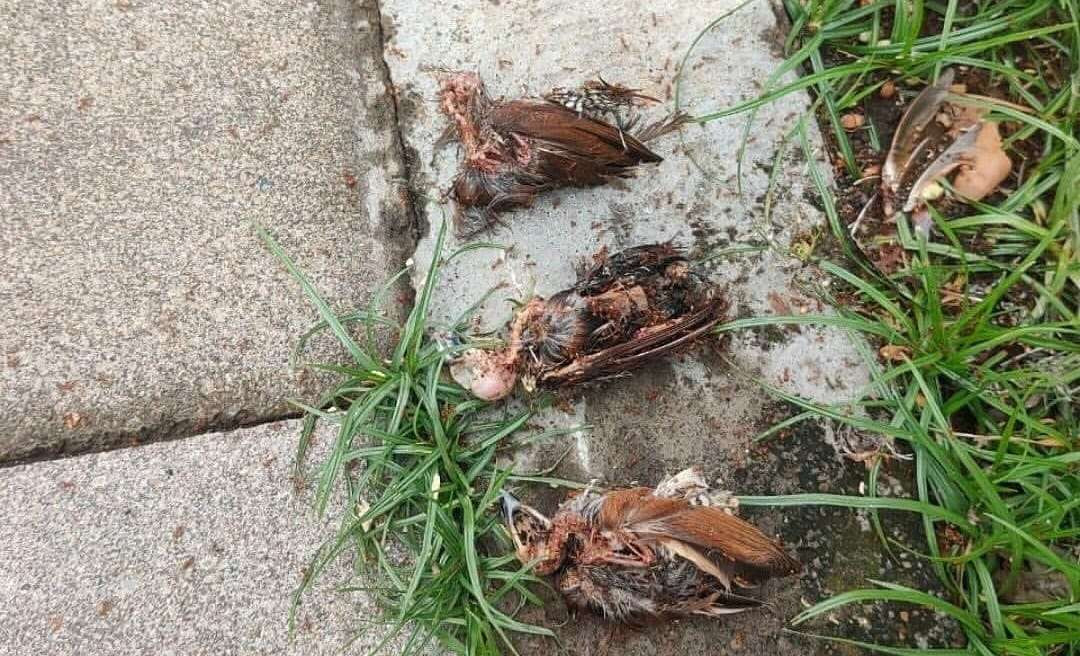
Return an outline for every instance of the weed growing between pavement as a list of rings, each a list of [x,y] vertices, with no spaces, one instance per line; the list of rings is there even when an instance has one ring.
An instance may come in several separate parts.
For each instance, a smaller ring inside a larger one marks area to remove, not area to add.
[[[1080,381],[1080,183],[1080,13],[1074,0],[890,1],[783,0],[793,26],[785,44],[788,57],[757,99],[698,117],[701,123],[750,112],[747,132],[756,108],[804,88],[813,91],[815,103],[789,137],[800,144],[841,254],[812,257],[833,280],[819,292],[835,309],[834,316],[766,317],[738,320],[719,329],[733,331],[769,324],[829,324],[854,332],[874,381],[861,397],[837,406],[812,403],[770,387],[771,392],[804,410],[768,433],[815,416],[887,437],[898,454],[914,459],[914,497],[906,499],[877,496],[877,479],[891,464],[888,448],[871,458],[866,496],[817,494],[741,498],[742,504],[784,506],[824,504],[868,509],[883,540],[878,508],[920,513],[925,534],[924,544],[886,544],[886,548],[911,551],[931,564],[945,592],[943,597],[880,580],[819,602],[793,618],[796,625],[860,602],[906,602],[950,616],[964,632],[967,642],[936,654],[1080,654]],[[1001,121],[1014,171],[997,193],[975,204],[949,197],[932,209],[933,236],[921,239],[905,215],[877,222],[861,247],[851,230],[857,216],[837,200],[871,180],[889,142],[878,132],[895,127],[872,111],[890,84],[909,102],[947,66],[957,70],[980,95],[992,121]],[[807,125],[815,115],[830,145],[838,191],[833,192],[811,149]],[[923,653],[916,649],[827,638],[893,654]],[[868,119],[865,125],[843,119],[854,112]],[[887,247],[892,258],[867,257]],[[807,74],[791,81],[788,74],[801,69]]]
[[[304,460],[316,421],[338,426],[337,437],[319,468],[315,504],[320,516],[327,512],[336,489],[345,488],[346,499],[337,536],[323,546],[310,565],[294,598],[293,615],[306,589],[336,558],[353,555],[357,573],[373,583],[364,589],[378,600],[387,613],[377,626],[387,636],[373,652],[400,638],[406,655],[437,647],[461,654],[499,654],[511,631],[553,636],[549,629],[518,622],[509,603],[540,603],[526,585],[540,581],[519,564],[498,517],[497,500],[504,483],[515,479],[552,483],[541,476],[518,476],[495,466],[496,451],[530,418],[528,413],[493,420],[485,405],[441,375],[446,351],[428,336],[426,317],[439,271],[445,226],[438,237],[428,274],[404,325],[397,325],[380,307],[399,275],[387,283],[365,311],[346,316],[336,315],[280,246],[260,227],[257,232],[300,285],[323,319],[318,328],[330,330],[352,358],[348,365],[308,364],[312,368],[340,375],[341,379],[315,406],[301,406],[306,415],[297,456],[298,468]],[[376,329],[389,329],[397,341],[392,353],[382,353],[375,340]],[[359,323],[365,338],[357,342],[346,325]]]

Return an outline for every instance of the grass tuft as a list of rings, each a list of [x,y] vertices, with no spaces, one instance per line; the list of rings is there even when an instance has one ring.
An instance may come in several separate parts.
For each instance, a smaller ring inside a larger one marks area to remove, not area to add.
[[[786,43],[787,57],[758,98],[697,116],[700,124],[746,113],[748,128],[758,108],[807,88],[816,100],[790,134],[800,143],[838,248],[835,255],[812,258],[833,281],[819,292],[835,311],[832,315],[740,319],[718,329],[731,332],[768,324],[827,324],[850,332],[872,374],[872,384],[858,397],[837,406],[814,403],[766,385],[774,395],[798,406],[802,411],[759,436],[763,440],[795,422],[821,418],[879,434],[914,462],[913,498],[878,497],[875,481],[891,459],[887,448],[871,464],[868,496],[813,494],[741,498],[745,505],[832,505],[869,509],[881,537],[879,509],[915,512],[922,518],[924,543],[900,546],[930,562],[946,597],[881,581],[822,600],[793,618],[800,625],[852,604],[871,602],[906,603],[928,608],[955,620],[966,636],[966,646],[936,653],[1057,655],[1080,654],[1080,255],[1080,10],[1074,0],[890,1],[783,0],[793,27]],[[1005,144],[1015,173],[1002,192],[978,203],[956,203],[932,214],[938,238],[920,238],[903,214],[880,238],[893,240],[905,254],[903,265],[892,271],[878,268],[848,231],[852,217],[839,208],[836,195],[855,183],[868,158],[837,119],[846,112],[867,112],[867,148],[885,153],[868,102],[887,80],[908,87],[909,99],[946,66],[983,82],[989,94],[974,100],[1007,128]],[[816,117],[831,146],[838,191],[816,161],[806,125]],[[891,654],[916,653],[914,648],[819,635],[823,639]],[[1020,593],[1034,581],[1052,581],[1035,600]]]
[[[369,585],[364,588],[386,610],[383,618],[375,621],[386,636],[373,653],[395,643],[394,649],[408,655],[430,650],[434,644],[453,653],[477,655],[513,652],[508,636],[511,631],[555,637],[550,630],[513,619],[517,607],[540,600],[526,587],[540,581],[517,562],[495,508],[500,490],[511,479],[558,483],[541,475],[516,477],[495,465],[496,450],[513,445],[512,436],[527,422],[530,413],[493,418],[487,407],[441,375],[447,351],[428,336],[427,313],[439,273],[446,225],[436,240],[435,255],[415,303],[404,324],[398,325],[380,306],[390,287],[404,272],[390,280],[363,312],[337,316],[300,270],[266,230],[257,227],[257,234],[298,282],[322,320],[301,339],[304,343],[316,332],[329,329],[352,359],[347,365],[308,365],[341,375],[341,380],[314,406],[298,404],[306,415],[297,455],[298,472],[302,472],[314,426],[319,421],[337,425],[337,437],[317,471],[315,507],[320,516],[332,510],[339,491],[345,490],[339,530],[316,554],[294,596],[290,624],[305,592],[332,562],[346,555],[352,556],[355,569]],[[376,346],[379,328],[390,331],[397,343],[385,353]],[[358,341],[346,326],[359,323],[365,339]]]

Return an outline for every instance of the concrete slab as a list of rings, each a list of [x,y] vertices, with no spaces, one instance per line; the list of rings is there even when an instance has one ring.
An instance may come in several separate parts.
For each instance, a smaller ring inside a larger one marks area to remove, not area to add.
[[[673,238],[700,256],[759,246],[759,252],[715,260],[715,277],[726,284],[735,317],[820,311],[799,286],[819,275],[784,252],[793,242],[813,240],[825,220],[805,199],[810,184],[801,156],[785,156],[773,172],[776,147],[809,102],[798,94],[759,111],[747,145],[741,196],[736,187],[736,163],[744,119],[719,121],[650,143],[666,160],[620,189],[565,190],[544,195],[532,209],[505,215],[510,225],[483,238],[512,246],[512,251],[474,251],[449,263],[435,301],[436,318],[453,319],[493,287],[498,289],[480,309],[478,331],[502,328],[512,312],[507,299],[555,293],[573,281],[575,263],[606,245],[613,250]],[[549,425],[592,427],[573,436],[575,450],[558,471],[572,478],[598,477],[617,483],[652,483],[695,462],[741,493],[761,494],[819,490],[856,492],[860,476],[818,431],[808,429],[770,448],[756,448],[750,438],[792,411],[772,403],[751,378],[757,377],[811,398],[836,402],[854,393],[868,379],[853,346],[843,332],[805,328],[742,333],[674,361],[657,363],[629,377],[581,392],[542,418]],[[462,0],[433,12],[421,0],[382,0],[387,62],[399,97],[403,134],[414,184],[420,190],[448,188],[461,156],[452,146],[437,152],[432,148],[446,124],[437,107],[435,69],[478,70],[493,95],[536,95],[556,85],[575,85],[598,75],[670,101],[678,61],[691,41],[717,17],[737,4],[735,0],[708,0],[702,3],[508,2]],[[803,654],[821,647],[782,634],[783,622],[809,602],[883,574],[889,567],[865,521],[844,510],[806,509],[782,513],[748,511],[766,530],[781,534],[811,568],[803,579],[767,588],[777,613],[739,616],[724,622],[689,622],[652,629],[611,644],[612,654],[706,654],[724,647],[747,654]],[[748,4],[705,35],[689,65],[683,89],[685,108],[698,115],[754,97],[778,63],[782,34],[768,2]],[[569,646],[590,654],[605,629],[591,618],[568,623],[560,603],[533,618],[556,627]],[[430,259],[435,231],[453,207],[432,202],[425,209],[430,231],[415,253],[417,283]],[[530,453],[524,465],[547,466],[565,447],[565,439]],[[771,171],[779,177],[767,217],[764,204]],[[534,653],[547,653],[551,644],[523,642]],[[854,636],[861,625],[851,619]]]
[[[297,633],[290,642],[286,623],[291,596],[311,556],[335,528],[312,517],[310,489],[294,490],[292,458],[300,422],[288,421],[253,428],[0,470],[0,493],[6,504],[0,520],[0,654],[336,654],[354,637],[362,618],[373,618],[374,606],[363,594],[338,592],[334,588],[346,583],[349,567],[345,561],[330,570],[300,608]],[[365,654],[384,634],[368,626],[348,653]],[[332,435],[320,429],[315,442],[328,446]]]
[[[350,309],[368,301],[373,289],[402,263],[413,238],[398,180],[402,169],[384,80],[373,1],[329,0],[284,5],[270,0],[172,3],[82,0],[59,4],[0,1],[0,260],[0,460],[83,451],[259,421],[289,412],[285,399],[317,393],[322,384],[286,368],[293,340],[316,319],[310,305],[253,234],[252,221],[273,231],[336,307]],[[324,347],[316,356],[335,359],[338,352]]]

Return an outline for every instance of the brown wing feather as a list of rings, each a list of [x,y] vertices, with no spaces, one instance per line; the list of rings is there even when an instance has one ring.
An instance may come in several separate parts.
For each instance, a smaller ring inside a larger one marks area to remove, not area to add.
[[[606,292],[619,278],[629,276],[635,278],[662,274],[666,266],[685,258],[685,250],[670,242],[655,244],[649,244],[628,248],[610,255],[605,249],[593,256],[592,261],[580,275],[575,289],[586,295]]]
[[[596,158],[591,159],[586,157],[549,148],[545,148],[540,150],[528,167],[529,174],[550,182],[552,186],[560,185],[582,187],[600,186],[608,183],[614,177],[627,177],[631,170],[628,166],[616,167],[603,160]]]
[[[725,559],[740,565],[741,572],[755,579],[792,574],[801,570],[801,564],[785,552],[778,544],[752,525],[717,508],[694,506],[682,499],[661,498],[643,494],[641,487],[607,494],[597,520],[599,528],[631,532],[644,538],[661,539],[675,539],[700,548],[717,552]]]
[[[722,319],[726,304],[721,297],[710,300],[699,309],[673,320],[644,329],[639,334],[627,341],[593,353],[576,358],[573,362],[563,367],[546,372],[540,377],[539,382],[548,387],[576,384],[621,373],[644,364],[700,337],[716,325]]]
[[[568,109],[551,103],[528,100],[516,100],[499,104],[490,114],[492,126],[499,132],[513,132],[551,145],[571,156],[596,160],[608,165],[628,167],[644,162],[654,163],[662,161],[661,157],[649,149],[639,140],[608,123],[584,116],[580,117]]]
[[[750,524],[719,509],[701,506],[688,506],[688,508],[671,516],[662,523],[672,537],[708,549],[714,549],[729,559],[756,569],[769,576],[780,576],[793,574],[801,570],[801,564],[790,556],[774,541]]]

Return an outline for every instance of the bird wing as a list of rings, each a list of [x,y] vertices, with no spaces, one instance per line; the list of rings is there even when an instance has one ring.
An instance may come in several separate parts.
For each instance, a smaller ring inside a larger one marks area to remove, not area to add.
[[[554,153],[575,161],[591,161],[604,167],[621,168],[631,167],[641,163],[658,163],[663,159],[633,136],[606,122],[585,116],[578,116],[575,112],[548,102],[522,99],[500,103],[490,113],[491,124],[498,133],[516,133],[539,142]]]
[[[567,365],[544,372],[538,382],[547,387],[570,385],[613,376],[642,365],[702,336],[721,320],[727,303],[720,297],[710,299],[699,308],[675,319],[639,330],[633,337],[619,344],[576,358]]]
[[[796,573],[801,569],[800,563],[786,553],[778,543],[747,522],[716,508],[692,505],[685,500],[657,497],[644,487],[608,493],[597,517],[598,528],[632,534],[642,539],[662,545],[677,555],[692,561],[701,569],[724,581],[739,578],[755,581]]]

